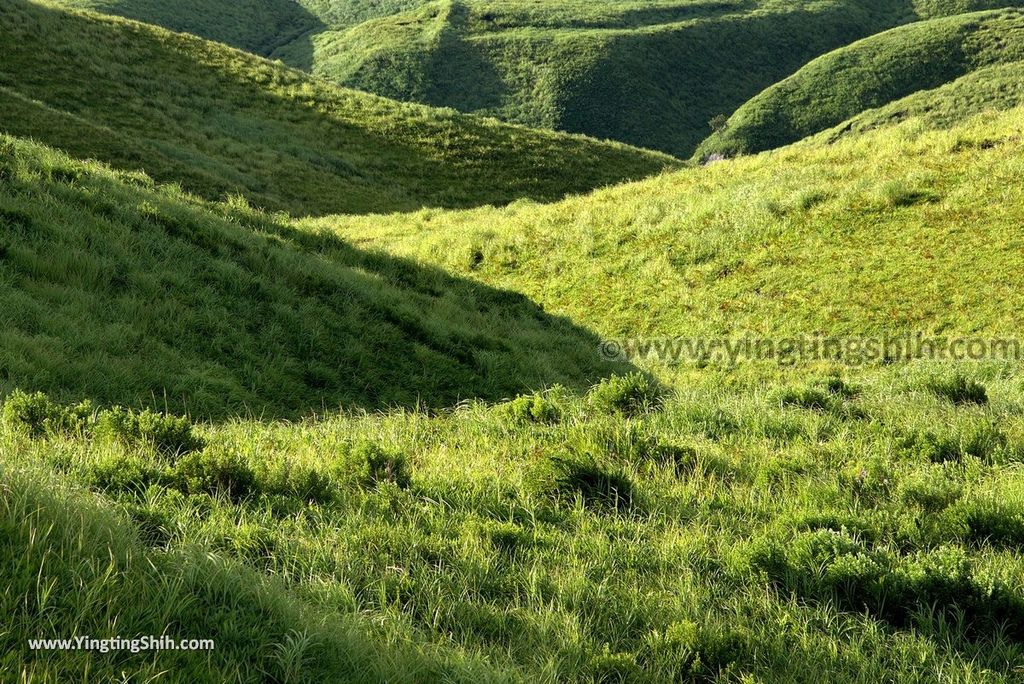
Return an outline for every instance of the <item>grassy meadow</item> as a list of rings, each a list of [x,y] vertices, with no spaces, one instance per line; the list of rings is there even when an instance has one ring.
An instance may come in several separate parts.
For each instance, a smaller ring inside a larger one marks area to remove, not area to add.
[[[1021,98],[1021,11],[1010,2],[793,0],[574,2],[161,2],[0,0],[0,640],[0,683],[244,682],[901,683],[1020,683],[1024,656],[1024,386],[1021,351],[971,361],[927,358],[660,358],[613,353],[645,340],[965,339],[1020,344],[1024,287],[1024,110]],[[641,148],[387,99],[331,84],[357,77],[367,90],[689,154],[724,116],[696,159],[718,152],[724,159],[700,166]],[[29,640],[82,637],[213,639],[213,650],[33,649]]]

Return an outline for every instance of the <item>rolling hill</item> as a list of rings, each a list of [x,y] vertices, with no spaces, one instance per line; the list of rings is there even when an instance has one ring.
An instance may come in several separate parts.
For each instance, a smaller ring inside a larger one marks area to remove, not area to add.
[[[407,210],[422,207],[456,207],[506,203],[525,197],[545,201],[626,179],[644,177],[676,163],[667,156],[574,136],[552,134],[342,90],[283,67],[218,44],[119,19],[60,10],[52,5],[5,0],[0,5],[0,40],[6,47],[0,70],[0,131],[35,138],[80,158],[95,158],[128,170],[142,169],[158,180],[178,182],[189,191],[212,200],[239,194],[257,206],[300,214]]]
[[[822,48],[841,33],[927,18],[832,52],[791,76],[808,100],[777,98],[782,113],[802,104],[800,143],[699,167],[619,144],[554,134],[352,92],[221,45],[117,18],[58,10],[56,4],[1,1],[0,184],[0,674],[26,684],[80,681],[253,682],[410,682],[926,684],[1018,682],[1024,655],[1024,319],[1024,148],[1019,9],[941,18],[990,4],[931,0],[856,4],[838,2],[435,3],[310,0],[295,4],[214,2],[196,26],[198,2],[133,4],[185,29],[274,51],[347,33],[380,36],[383,52],[407,50],[432,20],[450,55],[501,37],[506,61],[579,74],[594,36],[671,42],[623,42],[601,71],[631,83],[651,62],[673,65],[674,40],[717,25],[713,43],[685,42],[691,57],[740,54],[713,74],[735,74],[722,102],[791,67],[783,58],[752,68],[784,43],[802,51],[814,16]],[[215,648],[36,648],[35,639],[212,639]],[[565,51],[516,55],[542,35]],[[477,63],[475,85],[487,89],[485,64]]]
[[[278,0],[265,9],[279,19],[246,20],[263,16],[233,3],[215,3],[216,12],[200,12],[188,4],[153,3],[146,0],[66,0],[71,2],[206,36],[270,56],[343,85],[393,98],[476,112],[535,127],[577,132],[689,157],[709,132],[709,120],[730,114],[756,94],[788,76],[814,58],[884,30],[916,20],[1017,5],[1020,0],[829,0],[822,2],[774,0],[728,0],[721,2],[678,0],[499,2],[487,0],[399,0],[381,3]],[[275,29],[281,17],[301,10],[306,16],[292,19],[285,30]]]
[[[341,240],[295,233],[279,218],[257,212],[238,199],[223,205],[205,203],[173,186],[157,188],[145,175],[119,175],[99,165],[74,161],[45,148],[5,136],[0,139],[0,364],[4,394],[19,385],[98,402],[165,407],[209,418],[251,413],[268,417],[296,417],[342,406],[381,409],[396,406],[444,407],[475,396],[496,399],[555,383],[583,386],[615,369],[592,354],[597,338],[561,319],[550,317],[522,296],[477,285],[385,255],[360,252]]]
[[[352,345],[335,342],[335,325],[400,323],[401,335],[372,337],[375,353],[358,370],[359,388],[423,369],[424,397],[483,396],[499,367],[511,393],[527,373],[601,358],[595,338],[499,287],[514,287],[552,312],[610,337],[695,337],[916,334],[1012,339],[1021,328],[1021,174],[1024,116],[1019,110],[983,114],[935,132],[914,119],[825,145],[808,144],[666,175],[553,204],[286,221],[234,205],[215,205],[18,140],[4,138],[0,187],[3,227],[4,369],[17,349],[36,364],[5,380],[52,396],[11,393],[0,412],[0,523],[12,543],[0,547],[8,584],[1,665],[31,682],[164,673],[171,681],[565,681],[1008,682],[1024,654],[1024,568],[1018,551],[1024,537],[1024,403],[1019,357],[957,364],[913,359],[862,364],[832,360],[647,363],[658,382],[637,373],[609,378],[592,389],[552,388],[504,402],[467,401],[447,410],[340,411],[298,422],[246,418],[179,421],[110,406],[212,365],[183,348],[215,354],[222,373],[266,379],[256,396],[283,406],[303,398],[301,383],[286,381],[296,362],[350,360]],[[54,623],[71,634],[214,638],[215,652],[29,652],[26,639],[55,633]],[[415,321],[445,351],[486,359],[487,374],[450,377],[445,355],[422,356],[404,346]],[[328,397],[358,408],[368,402],[335,393],[347,380],[328,378]],[[95,341],[92,366],[80,362],[82,338]],[[214,406],[225,394],[213,384],[206,403]],[[163,315],[162,300],[189,314]]]
[[[870,110],[890,105],[890,111],[905,110],[909,113],[936,109],[939,105],[925,105],[926,100],[956,98],[959,104],[944,107],[947,122],[951,116],[968,115],[982,106],[1012,106],[1020,102],[1012,86],[1007,90],[989,67],[1007,66],[1001,72],[1011,84],[1024,67],[1024,10],[1011,9],[935,19],[894,29],[856,43],[815,60],[790,77],[763,92],[742,107],[698,149],[697,156],[705,158],[713,154],[730,156],[776,148],[815,134]],[[922,93],[909,103],[896,102],[916,93]],[[976,78],[970,77],[976,71],[984,71]],[[939,90],[931,96],[924,91]]]

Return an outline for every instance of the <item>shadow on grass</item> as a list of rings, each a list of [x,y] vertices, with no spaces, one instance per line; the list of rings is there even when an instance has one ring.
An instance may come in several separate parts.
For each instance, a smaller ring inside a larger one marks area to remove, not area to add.
[[[670,159],[628,148],[493,123],[488,120],[398,103],[334,87],[293,70],[215,44],[109,18],[92,18],[18,0],[0,3],[0,44],[4,44],[4,59],[0,63],[1,131],[57,146],[78,158],[95,158],[125,170],[143,169],[161,182],[177,182],[192,193],[214,200],[238,193],[260,207],[302,215],[404,211],[428,207],[458,208],[506,204],[522,198],[546,201],[659,172],[673,163]],[[500,87],[482,71],[482,58],[471,46],[451,37],[466,64],[438,65],[440,70],[455,69],[458,78],[489,79],[488,92]]]
[[[365,252],[331,234],[309,234],[242,205],[203,206],[171,189],[152,188],[143,180],[112,176],[31,143],[0,137],[0,390],[44,390],[56,398],[163,408],[208,420],[241,414],[290,419],[337,408],[376,410],[397,407],[445,408],[467,399],[498,400],[558,383],[579,391],[608,375],[629,368],[601,360],[598,336],[548,312],[521,295],[455,277],[437,269],[382,253]]]

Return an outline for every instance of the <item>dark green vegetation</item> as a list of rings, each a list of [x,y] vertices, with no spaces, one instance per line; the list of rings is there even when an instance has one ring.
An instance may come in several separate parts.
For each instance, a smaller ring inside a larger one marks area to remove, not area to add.
[[[300,0],[306,15],[279,31],[273,21],[247,21],[244,10],[201,12],[189,3],[161,3],[150,0],[65,0],[65,4],[88,6],[195,33],[257,51],[336,82],[389,97],[482,113],[537,127],[578,132],[689,157],[709,132],[710,119],[731,114],[751,97],[794,72],[811,59],[888,28],[923,19],[1022,4],[1017,0],[614,0],[535,2],[531,0],[395,0],[388,2]],[[299,11],[294,3],[278,0],[262,11],[280,17]],[[267,34],[255,39],[247,36],[257,26]]]
[[[238,200],[222,205],[206,204],[172,187],[157,188],[143,175],[120,175],[21,141],[0,136],[0,386],[6,391],[20,385],[99,402],[167,407],[205,417],[251,412],[268,417],[301,415],[342,405],[381,408],[397,405],[448,406],[471,396],[494,399],[557,382],[580,387],[615,369],[595,355],[597,337],[549,315],[520,295],[453,278],[438,270],[382,254],[364,252],[331,235],[295,231],[280,218],[259,213]]]
[[[302,214],[401,210],[429,206],[468,206],[506,203],[522,197],[548,200],[626,179],[646,176],[674,163],[669,157],[578,137],[540,132],[337,89],[285,68],[212,43],[112,18],[65,12],[17,0],[1,0],[0,5],[0,43],[5,47],[0,69],[0,131],[32,137],[82,158],[96,158],[128,170],[142,169],[157,180],[178,182],[187,190],[213,200],[240,193],[256,206]]]
[[[1024,10],[1004,10],[936,19],[894,29],[823,56],[746,103],[697,152],[704,159],[714,153],[730,156],[776,148],[799,140],[839,124],[868,110],[890,105],[881,112],[870,112],[845,125],[844,130],[869,128],[874,121],[927,113],[936,124],[944,125],[985,108],[1013,106],[1021,101],[1020,76],[1024,71]],[[919,94],[904,102],[903,98],[915,93]]]

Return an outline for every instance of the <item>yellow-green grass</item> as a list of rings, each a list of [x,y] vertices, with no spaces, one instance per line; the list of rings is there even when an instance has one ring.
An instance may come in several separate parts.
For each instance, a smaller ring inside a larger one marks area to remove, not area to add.
[[[506,203],[521,197],[549,200],[627,179],[647,176],[677,162],[664,155],[579,137],[535,131],[447,111],[399,103],[338,88],[285,67],[214,43],[117,18],[62,10],[52,4],[5,0],[0,5],[0,41],[5,46],[0,71],[0,130],[57,146],[79,158],[95,158],[125,169],[142,169],[160,181],[180,183],[185,189],[212,200],[239,193],[258,206],[302,215],[341,212],[387,211],[432,206],[462,207]]]
[[[554,311],[607,336],[679,335],[694,336],[789,335],[884,333],[1017,334],[1023,322],[1019,308],[1005,305],[1019,296],[1022,285],[1021,218],[1022,120],[1020,108],[1007,112],[986,114],[944,131],[932,131],[928,122],[915,119],[830,146],[803,145],[666,175],[546,206],[520,202],[505,208],[443,213],[432,211],[376,217],[329,217],[299,222],[303,230],[342,236],[364,249],[380,249],[495,286],[513,288]]]
[[[675,173],[546,205],[522,201],[506,207],[298,219],[260,213],[241,202],[213,203],[20,140],[0,138],[0,300],[3,391],[47,389],[58,402],[95,401],[73,409],[17,393],[0,410],[0,522],[6,627],[0,633],[0,668],[27,682],[164,678],[168,681],[880,682],[1014,682],[1024,653],[1024,390],[1020,362],[910,363],[853,369],[825,360],[781,369],[771,364],[647,366],[662,384],[636,374],[582,390],[616,368],[600,359],[597,333],[606,336],[874,335],[908,333],[1014,338],[1020,327],[1024,116],[1016,110],[983,114],[939,130],[920,117],[827,144],[806,144]],[[215,653],[29,652],[28,639],[88,634],[98,638],[152,633],[217,640]],[[109,404],[166,404],[176,411],[194,409],[186,446],[169,450],[155,417],[108,410]],[[490,401],[556,382],[569,384],[507,402]],[[229,417],[252,403],[256,417]],[[319,416],[293,419],[315,403]]]

